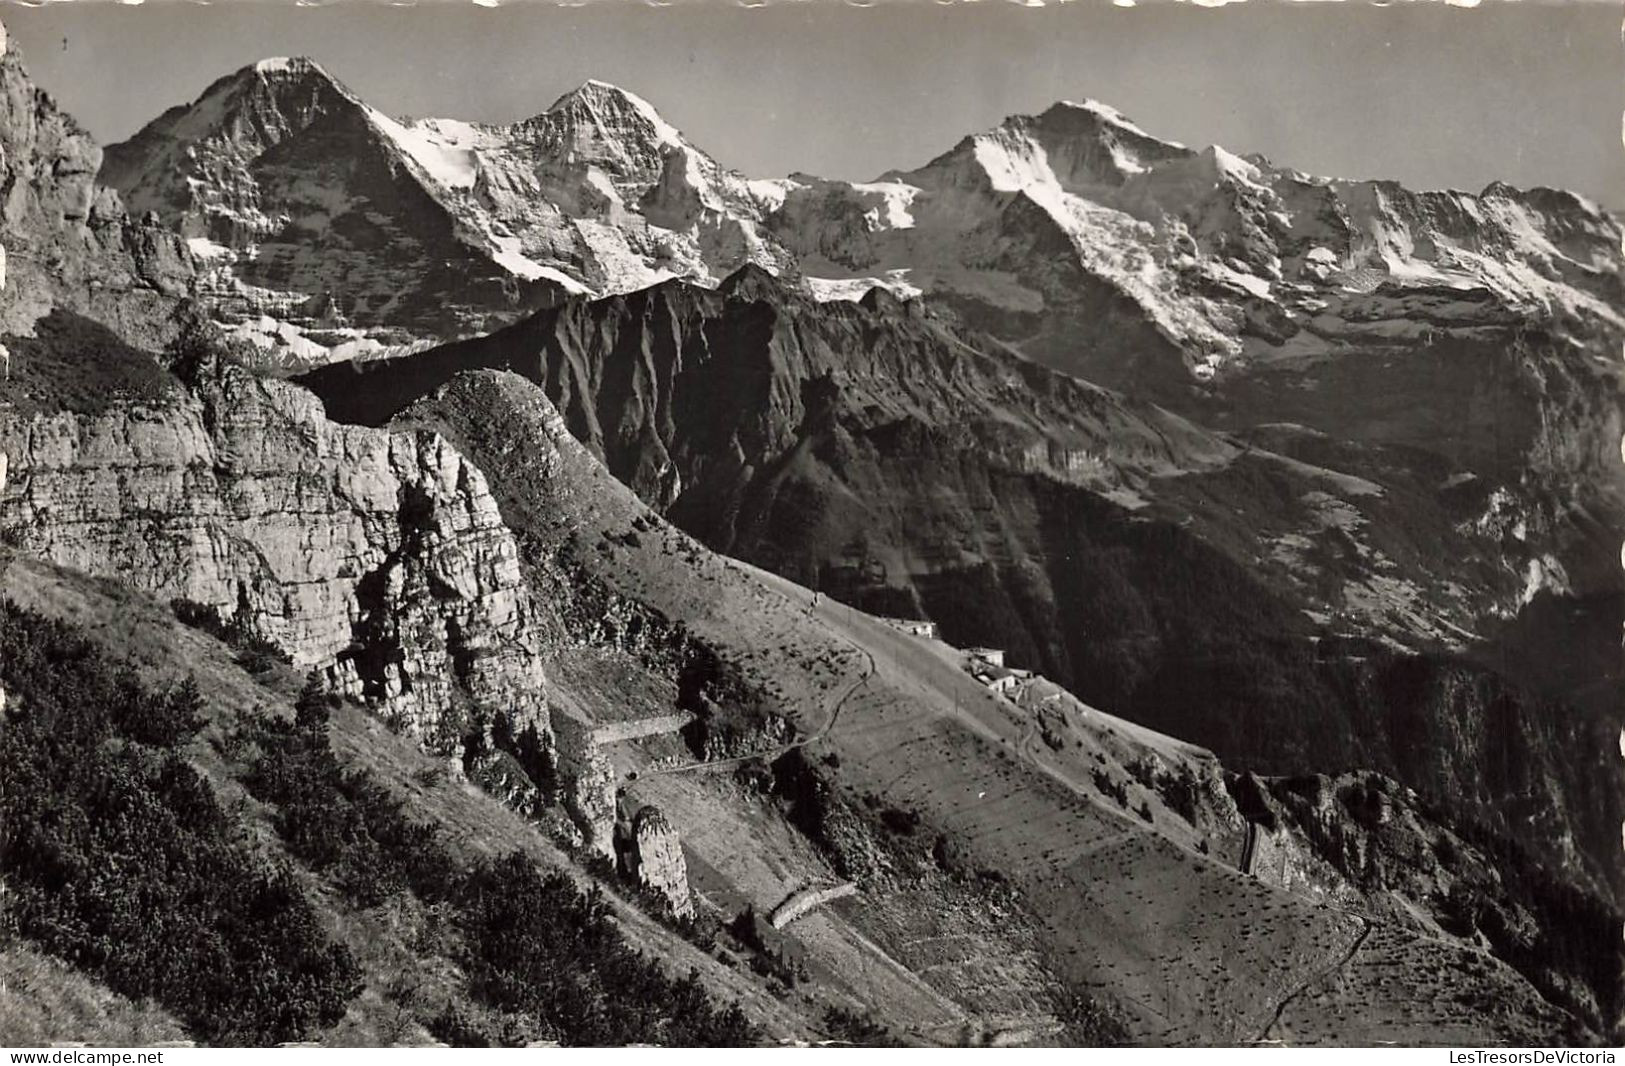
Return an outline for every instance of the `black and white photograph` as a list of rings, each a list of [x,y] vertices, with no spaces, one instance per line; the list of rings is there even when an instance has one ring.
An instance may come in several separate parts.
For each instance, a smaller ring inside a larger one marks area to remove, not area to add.
[[[0,1],[0,1043],[7,1065],[206,1066],[236,1047],[337,1064],[319,1049],[427,1048],[435,1064],[509,1047],[577,1062],[660,1058],[666,1048],[1074,1048],[1377,1049],[1432,1063],[1614,1063],[1625,1032],[1625,7],[1614,0],[126,0]]]

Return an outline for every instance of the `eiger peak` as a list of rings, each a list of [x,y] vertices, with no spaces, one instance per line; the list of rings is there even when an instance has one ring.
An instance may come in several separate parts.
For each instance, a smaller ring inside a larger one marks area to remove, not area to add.
[[[281,56],[263,58],[251,66],[256,74],[298,74],[315,73],[328,76],[324,68],[315,60],[307,56]]]

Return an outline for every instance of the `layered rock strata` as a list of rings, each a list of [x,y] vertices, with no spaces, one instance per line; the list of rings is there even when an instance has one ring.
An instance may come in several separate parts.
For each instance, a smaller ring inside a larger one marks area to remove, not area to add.
[[[9,458],[11,482],[0,499],[0,530],[14,543],[53,562],[122,581],[213,614],[223,628],[272,643],[298,665],[323,669],[339,691],[364,699],[432,746],[450,747],[473,714],[499,712],[546,731],[545,686],[532,624],[533,604],[520,574],[517,551],[481,473],[434,433],[389,433],[330,424],[313,396],[300,389],[228,369],[212,391],[163,403],[116,405],[101,414],[54,413],[28,416],[0,412],[0,448]]]

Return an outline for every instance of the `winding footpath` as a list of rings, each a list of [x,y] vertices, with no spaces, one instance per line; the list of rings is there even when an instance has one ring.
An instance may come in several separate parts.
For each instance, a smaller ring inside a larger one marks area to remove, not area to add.
[[[1373,922],[1364,916],[1353,915],[1361,924],[1361,930],[1350,946],[1335,963],[1307,979],[1296,989],[1283,998],[1276,1008],[1270,1021],[1251,1043],[1255,1045],[1285,1043],[1270,1038],[1271,1032],[1277,1029],[1287,1008],[1316,985],[1345,968],[1353,960],[1373,931]]]
[[[808,745],[828,735],[838,722],[841,712],[853,695],[867,686],[876,673],[877,666],[873,655],[861,645],[836,631],[834,627],[825,627],[831,636],[842,641],[864,657],[867,665],[866,670],[848,686],[830,707],[823,723],[809,734],[788,743],[725,759],[700,761],[645,771],[648,775],[673,774],[691,772],[712,772],[737,766],[756,760],[771,762],[791,751]],[[815,616],[829,608],[825,605],[845,606],[826,599],[809,610]]]

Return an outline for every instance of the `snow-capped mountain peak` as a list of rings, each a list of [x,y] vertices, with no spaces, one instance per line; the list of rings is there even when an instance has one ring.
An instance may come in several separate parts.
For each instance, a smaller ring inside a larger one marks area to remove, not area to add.
[[[297,74],[311,72],[319,73],[326,76],[326,71],[314,60],[307,56],[284,57],[268,57],[253,64],[252,69],[256,74]]]
[[[597,122],[625,128],[624,117],[635,116],[661,143],[676,145],[684,143],[680,132],[662,117],[654,106],[641,96],[606,81],[588,79],[576,88],[560,96],[547,110],[546,114],[567,114],[585,112]]]
[[[597,167],[620,183],[649,184],[658,178],[663,153],[689,146],[678,130],[663,118],[651,104],[635,94],[603,81],[589,80],[558,98],[546,111],[513,127],[514,137],[549,155],[554,163],[568,167]]]
[[[1119,110],[1096,100],[1086,98],[1080,101],[1066,100],[1059,101],[1037,116],[1012,116],[1003,124],[1029,127],[1044,135],[1094,138],[1109,137],[1122,143],[1144,149],[1159,157],[1187,154],[1190,150],[1180,143],[1157,137],[1147,132]]]
[[[712,286],[747,262],[806,282],[822,298],[856,298],[878,284],[906,297],[931,292],[972,320],[1046,359],[1056,314],[1082,324],[1055,342],[1111,361],[1122,337],[1132,352],[1158,349],[1202,379],[1261,360],[1320,358],[1358,340],[1479,327],[1487,300],[1511,313],[1576,314],[1620,326],[1620,240],[1616,221],[1570,194],[1491,185],[1481,193],[1413,193],[1393,183],[1317,179],[1215,146],[1199,150],[1153,135],[1112,106],[1090,99],[1064,101],[968,136],[923,167],[859,183],[805,177],[749,181],[700,150],[642,96],[602,80],[586,80],[534,116],[506,127],[444,119],[398,120],[362,102],[310,59],[279,57],[245,68],[109,151],[104,176],[137,211],[154,210],[177,222],[242,301],[282,322],[289,306],[324,298],[360,329],[402,327],[402,287],[417,289],[417,276],[473,255],[480,266],[453,270],[494,282],[474,303],[500,310],[523,302],[513,283],[606,296],[681,277]],[[330,234],[367,231],[379,250],[357,247],[355,270],[315,251]],[[1415,325],[1425,303],[1430,325]]]

